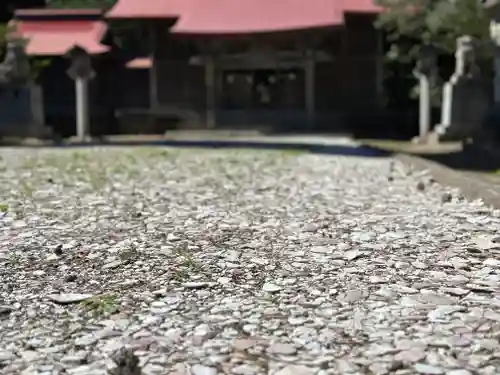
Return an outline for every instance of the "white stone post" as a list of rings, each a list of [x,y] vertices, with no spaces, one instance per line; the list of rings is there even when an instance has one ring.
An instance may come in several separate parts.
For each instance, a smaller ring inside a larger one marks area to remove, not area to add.
[[[79,77],[75,79],[76,108],[77,137],[78,141],[84,142],[88,139],[89,135],[89,119],[88,90],[88,78],[84,77]]]
[[[420,55],[415,74],[419,81],[419,134],[416,140],[420,143],[427,143],[429,139],[432,118],[431,117],[432,110],[431,95],[431,78],[434,77],[436,64],[435,57],[436,59],[435,49],[430,45],[425,45],[420,52]]]
[[[72,60],[71,66],[67,73],[75,82],[76,112],[76,120],[77,140],[81,142],[85,142],[89,140],[90,136],[90,119],[89,96],[89,80],[95,76],[95,73],[92,68],[89,54],[83,49],[79,47],[75,47],[70,53]]]
[[[419,77],[419,137],[422,141],[427,139],[430,131],[431,123],[431,103],[430,86],[429,77],[424,74],[420,74]]]

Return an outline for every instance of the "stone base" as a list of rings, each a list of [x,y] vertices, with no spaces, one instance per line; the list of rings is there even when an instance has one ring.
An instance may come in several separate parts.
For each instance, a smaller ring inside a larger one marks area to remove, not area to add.
[[[80,137],[74,136],[69,138],[68,138],[67,142],[71,144],[86,144],[94,143],[98,140],[90,136],[87,136],[82,139]]]
[[[413,138],[412,141],[413,144],[425,145],[429,145],[438,144],[440,141],[439,136],[438,134],[434,132],[430,132],[430,133],[423,137],[418,136]]]
[[[472,136],[474,132],[474,127],[468,127],[455,124],[456,125],[442,124],[437,124],[435,128],[435,135],[438,142],[445,142],[462,141]],[[462,131],[468,128],[473,128],[468,131]],[[457,129],[459,131],[453,131]]]

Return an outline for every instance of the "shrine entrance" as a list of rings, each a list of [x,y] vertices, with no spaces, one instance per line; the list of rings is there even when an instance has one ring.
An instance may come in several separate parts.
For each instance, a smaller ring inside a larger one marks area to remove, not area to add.
[[[221,101],[221,110],[283,110],[290,109],[305,110],[304,85],[304,73],[303,69],[261,69],[259,70],[225,70],[222,74]]]

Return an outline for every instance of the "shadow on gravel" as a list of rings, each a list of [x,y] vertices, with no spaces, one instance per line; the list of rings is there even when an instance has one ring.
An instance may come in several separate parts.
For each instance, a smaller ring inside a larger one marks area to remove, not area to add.
[[[413,154],[420,157],[446,166],[456,170],[491,173],[496,172],[500,170],[500,160],[485,152],[478,150],[470,149],[466,148],[466,149],[459,151],[440,154]]]
[[[249,141],[227,140],[222,141],[218,140],[154,140],[150,141],[123,141],[83,143],[60,144],[46,145],[16,145],[16,147],[37,148],[85,148],[98,146],[111,147],[167,147],[190,148],[223,149],[243,149],[272,150],[334,155],[366,157],[387,157],[392,155],[392,152],[363,145],[349,145],[288,142]]]
[[[386,151],[393,154],[400,154],[412,156],[442,165],[455,170],[467,172],[474,172],[491,173],[500,171],[500,157],[495,157],[489,152],[473,145],[463,145],[457,142],[453,143],[434,144],[421,146],[413,144],[411,141],[371,140],[358,140],[363,144],[368,145],[374,149]]]

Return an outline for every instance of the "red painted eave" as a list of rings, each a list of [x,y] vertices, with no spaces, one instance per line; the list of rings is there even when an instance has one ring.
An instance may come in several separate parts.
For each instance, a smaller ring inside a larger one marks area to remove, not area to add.
[[[108,29],[107,24],[102,20],[97,17],[102,13],[96,10],[23,10],[15,12],[15,17],[13,21],[16,29],[16,35],[26,39],[27,43],[26,51],[28,55],[37,56],[63,56],[76,47],[80,47],[86,50],[91,55],[106,53],[110,48],[100,43]],[[81,19],[75,18],[75,16],[87,17]],[[90,16],[95,16],[95,18],[87,18]]]
[[[208,35],[231,34],[267,33],[300,30],[315,29],[343,25],[345,13],[380,13],[380,8],[374,4],[374,0],[151,0],[147,1],[139,0],[119,0],[115,6],[106,16],[111,19],[178,19],[171,31],[182,34],[203,34]]]

